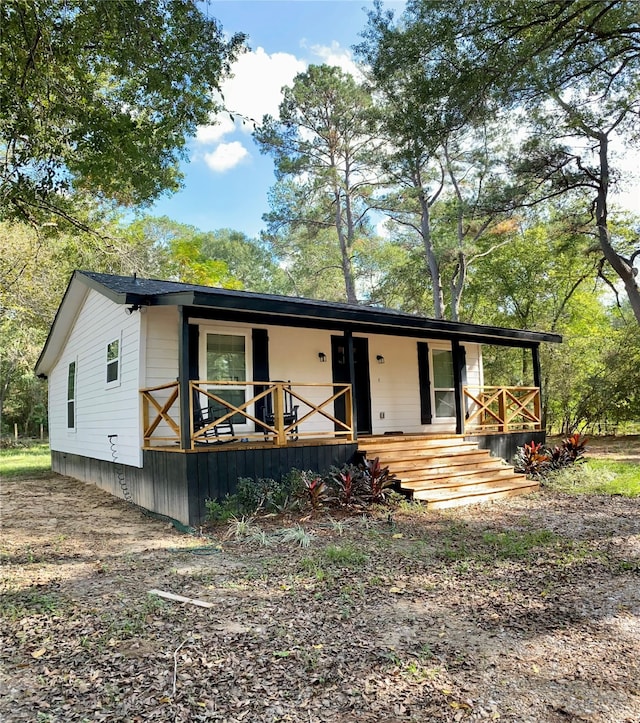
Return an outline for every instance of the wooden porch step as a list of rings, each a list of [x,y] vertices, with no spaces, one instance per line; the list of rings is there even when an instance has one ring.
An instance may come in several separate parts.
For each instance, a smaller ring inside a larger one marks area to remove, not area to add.
[[[457,490],[453,491],[445,489],[439,491],[435,490],[425,490],[414,493],[414,498],[425,502],[429,509],[441,509],[483,502],[523,494],[527,494],[539,490],[539,484],[530,480],[518,481],[508,480],[510,481],[497,481],[476,489]]]
[[[425,470],[464,466],[469,465],[481,466],[485,464],[501,466],[502,462],[499,458],[491,457],[487,450],[477,450],[472,452],[465,451],[455,455],[412,458],[401,460],[384,460],[385,465],[397,474],[406,471],[421,469]]]
[[[443,455],[453,455],[467,451],[479,451],[476,443],[461,441],[457,444],[437,445],[425,446],[418,444],[407,444],[403,446],[399,444],[390,449],[382,447],[368,447],[364,450],[370,459],[377,456],[382,457],[386,460],[416,458],[425,458]]]
[[[385,451],[402,450],[413,448],[430,449],[438,447],[455,446],[461,444],[466,444],[463,435],[391,435],[389,436],[380,436],[359,438],[358,442],[360,451],[365,451],[369,454],[375,450]]]
[[[394,435],[363,438],[359,440],[359,449],[370,459],[378,457],[381,463],[399,478],[401,489],[424,503],[430,508],[436,509],[476,503],[536,491],[540,486],[518,474],[500,458],[493,457],[488,450],[480,449],[476,443],[465,441],[463,435]]]
[[[522,479],[515,474],[513,468],[505,466],[496,466],[495,468],[475,469],[464,469],[459,471],[426,475],[416,475],[413,479],[403,478],[401,485],[403,489],[414,492],[424,489],[432,489],[436,487],[451,487],[468,485],[478,482],[492,481],[498,479]]]
[[[512,473],[513,471],[503,467],[499,462],[491,464],[470,466],[459,470],[452,467],[443,466],[426,470],[420,470],[406,471],[396,475],[403,483],[420,482],[428,482],[434,479],[441,479],[446,478],[455,479],[460,476],[471,478],[481,474],[492,473],[496,476],[502,476],[502,470],[506,469]],[[457,474],[459,471],[463,475]]]

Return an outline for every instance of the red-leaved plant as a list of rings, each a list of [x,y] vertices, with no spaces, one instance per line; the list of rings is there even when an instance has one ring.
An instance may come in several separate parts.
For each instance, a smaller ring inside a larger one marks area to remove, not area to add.
[[[562,444],[562,449],[564,449],[571,462],[575,462],[585,454],[587,439],[578,433],[574,433],[565,439]]]
[[[329,490],[325,482],[322,477],[311,472],[303,472],[303,484],[302,495],[309,503],[313,510],[317,510],[329,500]]]
[[[548,473],[571,465],[582,460],[586,447],[587,440],[578,433],[575,433],[566,438],[561,445],[550,449],[545,448],[542,443],[536,443],[535,441],[518,448],[514,462],[516,471],[526,473],[529,477],[542,478]]]
[[[348,465],[341,469],[335,470],[331,476],[330,483],[334,488],[337,500],[341,504],[347,506],[362,504],[363,500],[363,471],[359,468],[352,465]]]
[[[399,480],[393,473],[390,473],[388,467],[382,467],[378,457],[372,460],[365,460],[364,477],[367,495],[372,502],[377,503],[384,502],[388,489]]]
[[[525,443],[523,447],[518,449],[516,456],[515,465],[516,471],[525,473],[532,476],[536,476],[541,474],[549,468],[551,459],[550,455],[544,447],[542,443],[537,443],[533,441],[529,444]]]

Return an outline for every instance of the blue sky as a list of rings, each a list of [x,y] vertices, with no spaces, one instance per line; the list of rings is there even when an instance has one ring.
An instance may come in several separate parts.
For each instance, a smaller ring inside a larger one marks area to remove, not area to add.
[[[207,8],[207,12],[221,22],[225,32],[246,32],[251,51],[241,56],[234,69],[234,77],[223,85],[226,106],[232,111],[259,120],[266,113],[277,115],[281,86],[291,83],[296,74],[304,71],[307,65],[325,62],[355,71],[351,47],[360,41],[360,33],[366,25],[366,11],[374,4],[362,0],[215,0]],[[190,144],[190,162],[184,164],[185,186],[182,191],[158,201],[149,211],[154,215],[165,215],[177,221],[193,225],[205,231],[231,227],[255,237],[263,227],[262,216],[268,209],[268,190],[274,181],[272,158],[260,154],[251,137],[251,126],[231,121],[225,113],[217,125],[201,128],[197,136]],[[385,7],[400,11],[405,2],[385,2]]]
[[[311,64],[326,63],[339,66],[350,72],[357,72],[353,59],[352,46],[361,41],[360,34],[366,25],[366,11],[374,6],[365,0],[214,0],[206,6],[206,12],[218,19],[228,34],[241,31],[247,34],[250,51],[242,55],[234,66],[234,77],[222,84],[226,105],[229,110],[260,121],[265,113],[277,115],[282,85],[290,85],[295,75]],[[182,165],[186,184],[182,191],[158,201],[149,211],[152,215],[163,215],[206,231],[225,228],[238,230],[256,238],[263,227],[262,215],[268,211],[268,191],[274,182],[272,158],[260,154],[251,137],[252,125],[233,122],[225,112],[217,124],[201,128],[189,146],[190,162]],[[616,197],[625,206],[640,214],[640,197],[637,176],[630,175],[623,187],[625,193]],[[624,157],[617,162],[627,174],[635,174],[640,166],[638,155],[622,147]],[[404,8],[405,2],[386,0],[384,6],[398,13]]]

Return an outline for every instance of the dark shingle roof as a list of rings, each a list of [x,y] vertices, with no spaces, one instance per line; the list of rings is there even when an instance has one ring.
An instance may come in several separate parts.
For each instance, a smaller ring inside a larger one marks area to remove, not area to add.
[[[226,318],[239,318],[243,315],[261,319],[263,323],[291,323],[320,328],[334,328],[373,333],[423,336],[430,334],[437,338],[456,338],[492,343],[530,346],[542,342],[560,343],[562,338],[556,334],[434,319],[392,309],[319,300],[234,290],[177,282],[97,273],[82,271],[75,274],[118,303],[149,305],[178,305],[219,310],[226,313]]]
[[[563,340],[559,335],[549,333],[439,320],[385,308],[217,288],[177,282],[83,271],[75,271],[69,284],[36,367],[36,373],[46,372],[62,346],[86,292],[90,287],[119,304],[146,306],[181,306],[187,309],[187,317],[247,322],[257,324],[272,324],[394,336],[409,336],[418,338],[452,339],[502,345],[531,347],[543,342],[559,343]]]

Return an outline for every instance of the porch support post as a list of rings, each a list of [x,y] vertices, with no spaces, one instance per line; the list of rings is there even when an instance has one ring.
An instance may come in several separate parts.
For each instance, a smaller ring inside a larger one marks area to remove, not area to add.
[[[534,382],[534,386],[541,388],[541,371],[539,351],[539,345],[536,345],[531,348],[532,355],[533,377]]]
[[[355,385],[355,369],[354,348],[352,331],[344,331],[345,347],[347,356],[349,372],[349,381],[351,385],[352,420],[353,440],[357,441],[357,428],[358,424]]]
[[[180,449],[191,449],[189,382],[189,333],[188,316],[183,305],[178,306],[179,325],[178,332],[178,375],[179,397],[180,419]]]
[[[539,343],[531,347],[534,385],[539,390],[538,395],[534,403],[534,412],[540,420],[540,429],[545,429],[546,425],[545,420],[542,419],[542,382],[539,349]]]
[[[462,387],[466,376],[466,363],[464,350],[457,339],[453,339],[451,343],[452,347],[452,354],[454,385],[455,406],[456,424],[456,434],[464,434],[464,420],[465,416],[464,409],[464,403]]]

